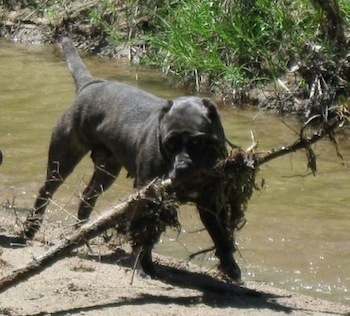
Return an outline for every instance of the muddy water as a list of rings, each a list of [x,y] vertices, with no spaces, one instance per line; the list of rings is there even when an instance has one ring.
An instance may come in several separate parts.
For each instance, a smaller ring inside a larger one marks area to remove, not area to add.
[[[328,142],[320,142],[315,148],[318,158],[318,172],[315,178],[307,173],[304,153],[298,153],[272,161],[261,168],[258,181],[265,179],[266,189],[255,194],[249,206],[246,226],[239,232],[237,240],[240,251],[238,260],[243,269],[244,279],[264,282],[280,287],[344,303],[350,305],[350,213],[349,209],[350,193],[350,174],[349,170],[350,144],[346,136],[339,136],[339,145],[346,162],[345,168],[336,156],[334,149]],[[0,147],[4,154],[4,161],[0,169],[0,203],[13,202],[20,207],[31,207],[36,194],[44,178],[47,147],[52,127],[60,114],[72,101],[74,94],[73,82],[60,53],[52,47],[28,47],[0,41]],[[227,136],[235,143],[247,148],[251,143],[251,130],[259,141],[260,149],[268,149],[289,143],[297,137],[292,129],[299,125],[290,118],[283,118],[292,128],[287,127],[279,118],[252,110],[243,111],[233,110],[221,110]],[[162,75],[148,70],[131,67],[126,63],[114,61],[103,61],[97,58],[90,58],[85,61],[96,76],[123,81],[140,87],[167,98],[171,98],[183,94],[181,90],[171,89],[165,85]],[[190,253],[212,246],[205,232],[199,232],[201,226],[194,210],[190,207],[181,209],[180,216],[183,228],[180,234],[168,232],[156,248],[160,252],[185,258]],[[79,194],[89,178],[92,165],[87,157],[57,193],[49,208],[48,219],[53,222],[73,217],[76,213]],[[95,210],[95,214],[116,203],[131,192],[131,183],[123,173],[117,183],[101,197]],[[214,267],[217,262],[207,254],[196,261],[208,267]]]

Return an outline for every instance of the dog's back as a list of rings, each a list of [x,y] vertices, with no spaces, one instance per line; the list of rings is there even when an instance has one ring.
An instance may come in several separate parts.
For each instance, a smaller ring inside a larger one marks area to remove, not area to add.
[[[74,79],[76,87],[76,91],[78,91],[84,86],[88,83],[94,79],[80,57],[78,53],[71,40],[67,37],[62,37],[61,43],[67,64]]]

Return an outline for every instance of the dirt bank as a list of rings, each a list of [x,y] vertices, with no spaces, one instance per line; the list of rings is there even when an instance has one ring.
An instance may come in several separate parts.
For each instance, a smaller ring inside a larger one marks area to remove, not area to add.
[[[66,35],[72,38],[81,51],[85,51],[92,54],[97,54],[104,57],[117,58],[128,58],[133,62],[137,62],[145,44],[141,39],[134,40],[130,45],[125,38],[124,43],[116,47],[112,39],[106,35],[100,26],[93,25],[89,17],[94,9],[98,6],[98,1],[94,0],[90,1],[67,1],[64,5],[60,5],[55,2],[49,5],[47,1],[36,9],[25,5],[24,1],[18,1],[18,3],[11,6],[0,5],[0,36],[8,39],[12,41],[31,44],[48,44],[55,43],[60,36]],[[127,33],[125,26],[126,21],[121,19],[116,25],[121,34]]]

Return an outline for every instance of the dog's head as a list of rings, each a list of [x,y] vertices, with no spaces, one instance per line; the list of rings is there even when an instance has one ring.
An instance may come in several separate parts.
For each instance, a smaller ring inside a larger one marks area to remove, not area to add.
[[[213,166],[219,158],[223,158],[226,154],[225,137],[223,128],[215,105],[210,99],[193,97],[183,97],[173,101],[169,101],[167,106],[161,112],[159,124],[159,133],[160,149],[169,167],[169,172],[168,176],[172,179],[174,183],[187,186],[192,186],[191,190],[195,189],[203,183],[203,172]],[[192,193],[188,192],[187,195],[195,196],[194,190]]]

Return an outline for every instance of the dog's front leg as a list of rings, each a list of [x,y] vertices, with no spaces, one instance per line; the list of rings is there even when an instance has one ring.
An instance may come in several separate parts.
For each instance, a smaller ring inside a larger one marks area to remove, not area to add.
[[[228,230],[225,224],[225,217],[224,210],[216,210],[215,207],[205,207],[197,205],[199,211],[200,217],[205,227],[213,241],[216,249],[215,254],[219,259],[220,261],[219,269],[227,276],[231,279],[236,282],[241,282],[241,271],[233,256],[233,253],[235,250],[234,240],[232,234]]]
[[[139,260],[141,265],[142,271],[144,273],[152,278],[156,278],[156,270],[154,269],[154,265],[152,259],[152,248],[150,247],[149,247],[142,249],[139,253]]]

